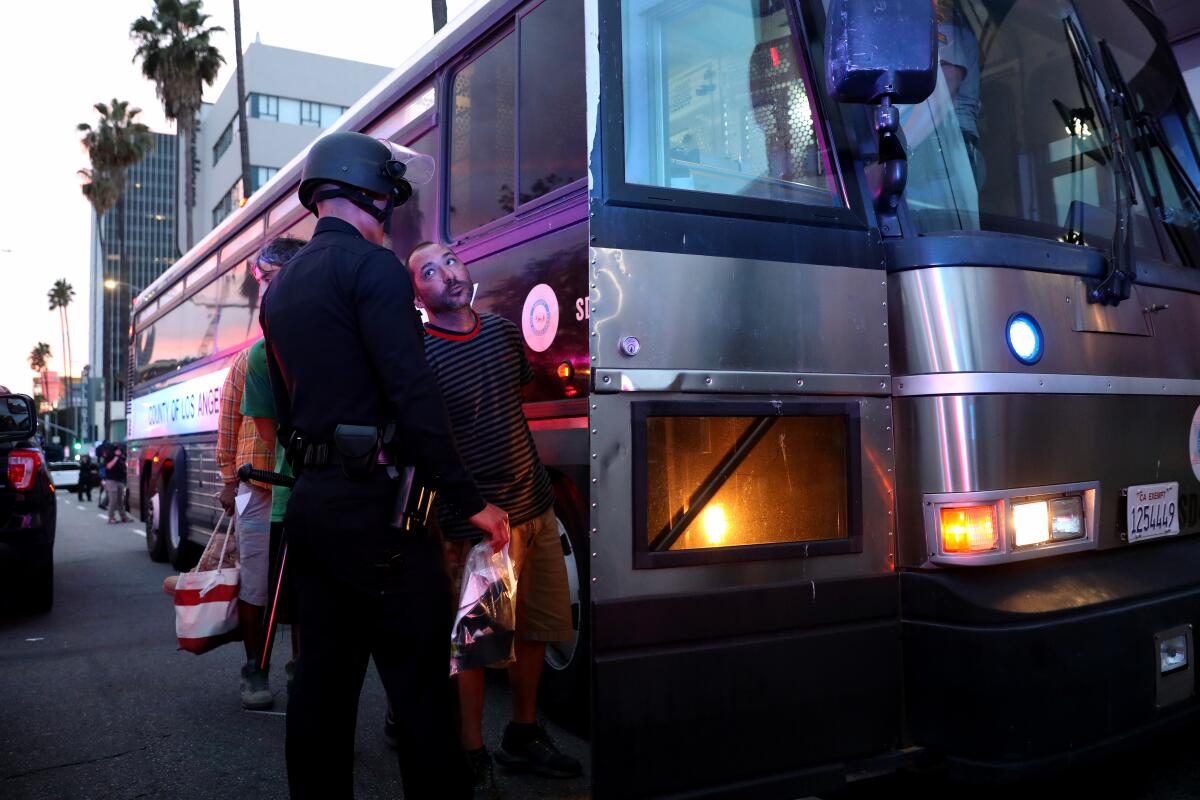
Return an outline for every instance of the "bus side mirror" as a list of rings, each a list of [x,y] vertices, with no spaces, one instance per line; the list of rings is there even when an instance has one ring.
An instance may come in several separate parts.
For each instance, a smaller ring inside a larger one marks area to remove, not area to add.
[[[913,104],[922,102],[935,90],[937,74],[937,34],[933,3],[929,0],[831,0],[828,11],[825,49],[827,89],[840,102],[860,104],[878,104],[886,98],[886,103]]]
[[[11,441],[25,439],[33,436],[36,431],[37,421],[36,410],[32,398],[25,395],[13,394],[0,395],[0,441]]]

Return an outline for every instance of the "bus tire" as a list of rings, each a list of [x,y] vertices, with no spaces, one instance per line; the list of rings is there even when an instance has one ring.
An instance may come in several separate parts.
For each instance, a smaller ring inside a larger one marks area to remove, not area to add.
[[[143,500],[147,552],[151,560],[157,562],[166,562],[168,558],[166,543],[166,538],[163,534],[160,522],[162,497],[160,493],[149,494],[149,480],[143,482],[142,496]]]
[[[576,636],[572,642],[548,642],[539,695],[542,711],[551,720],[565,729],[580,736],[587,736],[590,728],[590,569],[586,519],[577,498],[565,497],[563,492],[556,491],[555,509],[571,593],[572,615]]]
[[[164,476],[160,483],[159,492],[159,500],[160,531],[165,543],[168,560],[178,570],[185,571],[193,567],[197,559],[194,549],[187,537],[187,524],[181,499],[178,494],[175,476],[168,477]]]

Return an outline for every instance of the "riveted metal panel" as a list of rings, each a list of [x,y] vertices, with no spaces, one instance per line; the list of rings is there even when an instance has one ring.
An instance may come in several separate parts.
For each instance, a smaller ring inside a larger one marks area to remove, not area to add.
[[[888,366],[886,276],[876,270],[831,266],[593,247],[591,258],[592,367],[600,369],[710,370],[790,373],[887,374]],[[636,356],[625,355],[619,344],[631,335],[641,343]]]
[[[1191,344],[1200,340],[1200,296],[1174,290],[1142,286],[1118,308],[1094,306],[1080,310],[1082,279],[1076,276],[1012,269],[975,267],[939,267],[906,271],[891,276],[892,363],[894,376],[952,372],[1052,373],[1187,379],[1200,378],[1200,349]],[[1044,334],[1044,356],[1033,366],[1023,366],[1009,351],[1006,336],[1007,321],[1016,312],[1026,312],[1036,319]]]

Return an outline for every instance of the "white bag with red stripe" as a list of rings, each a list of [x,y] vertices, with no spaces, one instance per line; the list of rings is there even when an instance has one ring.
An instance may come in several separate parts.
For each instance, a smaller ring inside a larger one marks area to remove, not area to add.
[[[235,558],[227,559],[233,532],[233,518],[229,517],[224,534],[218,532],[225,517],[223,513],[214,529],[197,570],[180,575],[175,587],[174,598],[176,617],[176,631],[180,649],[197,654],[204,653],[228,642],[239,641],[243,638],[238,622],[239,569]],[[199,566],[211,566],[216,555],[215,569],[200,570]],[[219,556],[215,551],[219,544]]]

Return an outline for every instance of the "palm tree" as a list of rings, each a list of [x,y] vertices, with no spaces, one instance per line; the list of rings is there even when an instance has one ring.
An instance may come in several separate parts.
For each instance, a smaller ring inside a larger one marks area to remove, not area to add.
[[[433,31],[435,35],[447,22],[447,5],[446,0],[432,0]]]
[[[28,357],[28,360],[32,370],[40,375],[42,386],[42,397],[45,402],[49,403],[49,397],[48,376],[47,372],[48,360],[52,356],[51,349],[48,343],[43,342],[39,342],[31,351]]]
[[[134,60],[141,59],[143,75],[153,82],[167,118],[177,123],[186,143],[185,197],[186,241],[188,250],[194,245],[193,224],[193,208],[195,204],[195,137],[196,117],[201,107],[203,86],[213,84],[224,59],[210,41],[211,35],[224,29],[219,27],[204,27],[210,16],[201,12],[202,0],[154,0],[154,11],[150,17],[140,17],[131,25],[131,36],[138,43]]]
[[[243,197],[248,198],[252,192],[251,172],[246,105],[247,100],[245,88],[243,51],[242,46],[240,16],[240,0],[233,0],[235,45],[235,58],[238,101],[237,106]]]
[[[65,368],[64,383],[66,391],[68,408],[72,409],[71,413],[73,423],[75,416],[73,398],[71,389],[72,373],[72,357],[69,332],[69,323],[67,310],[75,295],[73,287],[63,278],[55,282],[52,288],[47,294],[49,302],[49,311],[59,311],[60,330],[65,358]]]
[[[115,206],[117,213],[116,225],[118,242],[116,279],[119,283],[115,298],[105,300],[105,329],[123,338],[127,335],[129,302],[124,293],[127,287],[125,248],[125,206],[123,199],[128,169],[142,160],[153,146],[153,137],[147,126],[136,120],[141,109],[130,108],[128,103],[114,98],[110,104],[97,103],[94,107],[101,117],[95,127],[83,122],[76,127],[83,133],[82,143],[91,160],[91,171],[83,171],[88,181],[82,189],[97,212],[106,205],[105,211]],[[103,371],[105,411],[105,438],[109,436],[111,423],[111,404],[116,373],[114,351],[109,341],[111,334],[106,337],[106,357]],[[109,261],[108,253],[104,252],[105,272]]]

